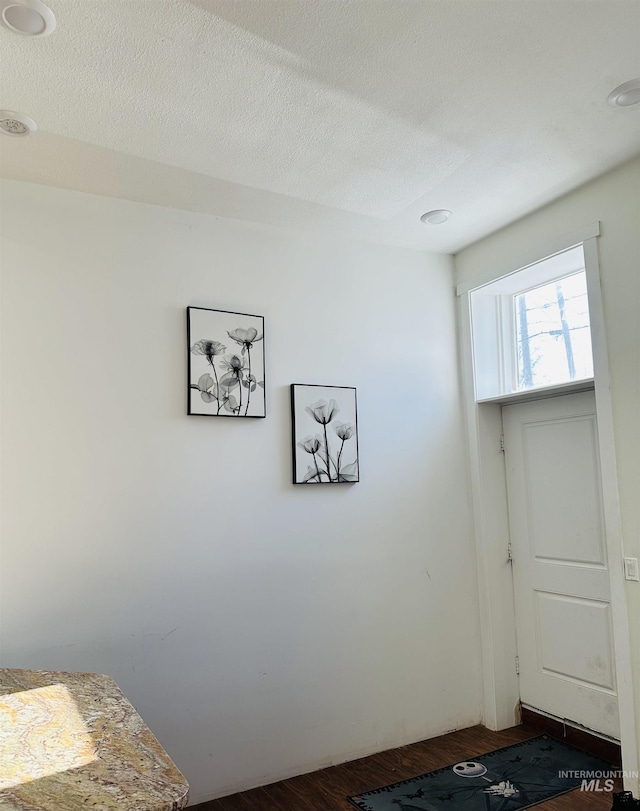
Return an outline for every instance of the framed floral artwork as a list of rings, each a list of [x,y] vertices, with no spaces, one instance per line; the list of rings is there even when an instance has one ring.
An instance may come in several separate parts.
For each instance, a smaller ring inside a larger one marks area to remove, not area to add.
[[[260,316],[188,306],[187,313],[188,377],[187,414],[192,415],[227,417],[253,417],[262,418],[266,416],[264,330],[264,318]]]
[[[356,389],[352,387],[299,384],[291,384],[293,461],[293,484],[306,484],[352,483],[359,481],[359,467]]]

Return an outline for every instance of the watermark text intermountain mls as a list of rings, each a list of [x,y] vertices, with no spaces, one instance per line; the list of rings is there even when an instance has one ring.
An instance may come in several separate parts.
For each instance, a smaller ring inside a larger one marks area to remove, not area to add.
[[[625,778],[638,779],[639,771],[607,770],[560,770],[558,774],[560,778],[581,779],[580,791],[603,792],[613,792],[615,785],[615,780]]]

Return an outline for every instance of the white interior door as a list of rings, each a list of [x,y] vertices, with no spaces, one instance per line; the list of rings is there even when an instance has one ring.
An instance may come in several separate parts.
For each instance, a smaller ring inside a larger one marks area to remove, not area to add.
[[[503,423],[513,565],[521,697],[522,703],[616,738],[620,737],[613,644],[609,578],[605,542],[595,400],[592,392],[587,392],[503,407]]]

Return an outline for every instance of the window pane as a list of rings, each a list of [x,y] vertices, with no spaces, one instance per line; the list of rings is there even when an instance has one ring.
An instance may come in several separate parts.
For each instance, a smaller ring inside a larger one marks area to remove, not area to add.
[[[593,376],[593,366],[586,280],[586,275],[584,271],[536,288],[514,297],[517,339],[518,389],[552,385]]]

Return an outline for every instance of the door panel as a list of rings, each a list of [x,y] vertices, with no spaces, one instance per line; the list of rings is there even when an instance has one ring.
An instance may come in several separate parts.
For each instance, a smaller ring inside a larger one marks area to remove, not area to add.
[[[528,506],[530,517],[530,541],[536,559],[556,560],[572,564],[578,562],[605,566],[602,518],[600,508],[600,484],[598,467],[592,463],[597,457],[597,444],[595,414],[541,422],[525,423],[521,426]],[[575,480],[578,472],[580,477],[575,486],[568,486]]]
[[[539,660],[542,672],[557,675],[573,681],[601,687],[609,691],[614,691],[613,670],[611,664],[611,624],[609,603],[605,602],[536,590],[536,633],[539,650]],[[583,654],[586,646],[583,635],[574,633],[575,628],[588,629],[589,636],[588,649],[592,655],[588,657]]]
[[[516,612],[521,700],[528,705],[617,738],[619,731],[613,650],[609,579],[604,532],[595,402],[593,394],[589,392],[503,407],[503,420]]]

